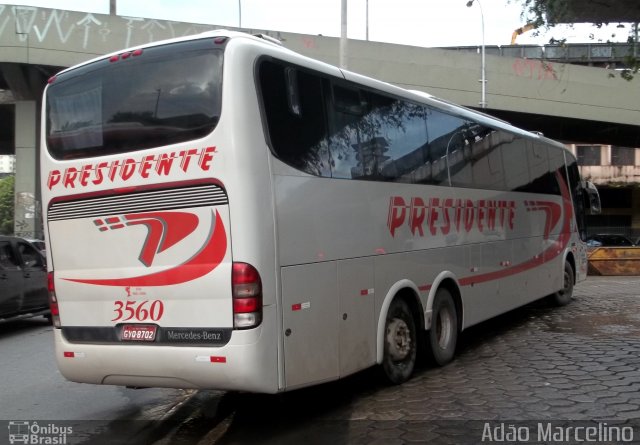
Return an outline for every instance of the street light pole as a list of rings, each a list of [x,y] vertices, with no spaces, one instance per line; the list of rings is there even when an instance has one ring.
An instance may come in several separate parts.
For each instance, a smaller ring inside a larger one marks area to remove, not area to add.
[[[481,27],[482,35],[481,56],[481,101],[479,104],[481,108],[487,108],[486,93],[486,80],[485,47],[485,40],[484,19],[483,10],[480,1],[478,0],[469,0],[466,5],[467,7],[471,7],[475,1],[477,2],[480,8],[481,16]]]

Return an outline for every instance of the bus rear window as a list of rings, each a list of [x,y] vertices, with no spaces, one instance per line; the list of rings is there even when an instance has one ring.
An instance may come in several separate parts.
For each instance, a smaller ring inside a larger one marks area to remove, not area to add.
[[[172,44],[144,49],[141,54],[113,60],[102,60],[59,75],[47,90],[46,127],[46,138],[49,151],[54,158],[59,159],[99,156],[157,147],[204,137],[214,129],[220,114],[223,52],[211,39]]]

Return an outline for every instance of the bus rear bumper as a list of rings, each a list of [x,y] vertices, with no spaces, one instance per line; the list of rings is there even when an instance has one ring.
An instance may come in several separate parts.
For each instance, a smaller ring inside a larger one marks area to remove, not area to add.
[[[256,329],[244,331],[234,331],[229,343],[221,347],[179,346],[155,346],[140,344],[88,344],[70,343],[64,337],[60,329],[55,329],[56,358],[59,370],[65,378],[74,382],[139,387],[154,387],[237,390],[266,393],[278,393],[278,370],[276,332],[268,332],[264,324]]]

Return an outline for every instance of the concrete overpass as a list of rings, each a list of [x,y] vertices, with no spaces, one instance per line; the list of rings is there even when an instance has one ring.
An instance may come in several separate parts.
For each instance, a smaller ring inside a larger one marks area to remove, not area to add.
[[[15,153],[17,157],[16,186],[16,232],[39,233],[38,204],[37,151],[40,96],[49,76],[63,68],[118,49],[163,39],[193,34],[216,28],[215,26],[21,6],[0,5],[0,153]],[[505,57],[489,54],[486,59],[488,112],[529,130],[542,131],[545,135],[567,142],[599,143],[638,147],[640,143],[640,78],[627,82],[610,70],[525,58]],[[442,49],[432,49],[357,40],[349,40],[348,45],[348,69],[411,89],[418,89],[466,106],[477,107],[480,100],[480,54]],[[263,32],[281,40],[286,47],[317,59],[338,65],[338,38],[256,30],[244,30],[250,32]]]

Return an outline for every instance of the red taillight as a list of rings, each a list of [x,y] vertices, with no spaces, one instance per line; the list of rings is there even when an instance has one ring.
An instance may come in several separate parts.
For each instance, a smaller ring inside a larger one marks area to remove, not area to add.
[[[235,262],[232,266],[232,289],[234,320],[234,327],[237,329],[244,329],[253,328],[259,325],[262,320],[262,292],[261,279],[257,270],[251,264]]]
[[[47,276],[47,280],[49,300],[51,315],[52,320],[54,327],[59,328],[61,327],[59,315],[59,308],[57,299],[55,291],[54,276],[54,272],[49,272]]]
[[[234,313],[245,313],[256,312],[260,310],[259,301],[255,298],[234,298],[233,303],[233,307]]]
[[[119,54],[114,55],[109,58],[109,62],[117,62],[121,60],[125,60],[132,56],[136,57],[142,55],[143,51],[143,49],[137,49],[131,52],[126,52]]]

